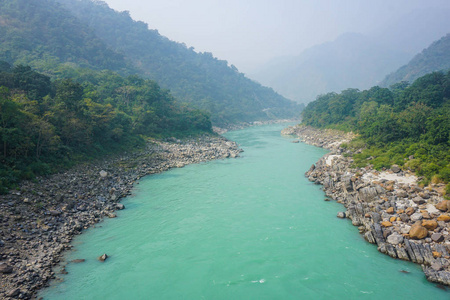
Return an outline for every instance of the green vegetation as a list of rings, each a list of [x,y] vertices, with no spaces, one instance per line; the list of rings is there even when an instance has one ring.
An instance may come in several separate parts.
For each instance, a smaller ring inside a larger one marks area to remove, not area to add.
[[[235,123],[299,117],[301,107],[271,90],[247,78],[226,61],[217,59],[210,53],[198,53],[182,44],[171,41],[154,30],[149,30],[146,23],[133,21],[127,12],[119,13],[109,8],[103,1],[43,0],[38,1],[22,0],[0,1],[0,59],[14,65],[28,65],[40,72],[50,76],[60,76],[58,70],[61,64],[71,67],[87,68],[100,71],[106,69],[114,71],[123,76],[134,74],[156,81],[163,89],[169,89],[177,99],[209,112],[214,124],[223,127]]]
[[[407,64],[398,69],[397,71],[390,74],[381,82],[380,86],[388,86],[403,81],[413,82],[413,81],[426,74],[436,71],[444,71],[450,69],[450,33],[433,43],[427,48],[417,55]]]
[[[7,62],[0,62],[0,193],[4,191],[22,179],[31,179],[36,175],[48,174],[62,167],[66,167],[87,159],[110,153],[143,145],[145,137],[181,136],[207,132],[211,132],[211,123],[208,115],[204,112],[177,103],[168,91],[161,89],[155,82],[134,76],[123,77],[111,71],[94,71],[87,69],[71,69],[63,65],[60,70],[61,77],[52,81],[49,77],[34,71],[29,67],[19,65],[13,68]]]
[[[344,91],[339,94],[331,93],[320,96],[306,107],[303,113],[303,124],[321,128],[332,128],[358,132],[361,137],[346,146],[354,149],[366,144],[366,148],[362,153],[354,155],[356,165],[361,166],[365,165],[369,162],[378,169],[396,164],[416,171],[418,175],[423,176],[425,185],[432,181],[450,183],[450,73],[435,72],[424,76],[418,79],[410,86],[405,82],[397,83],[388,89],[377,86],[365,91],[350,89]]]

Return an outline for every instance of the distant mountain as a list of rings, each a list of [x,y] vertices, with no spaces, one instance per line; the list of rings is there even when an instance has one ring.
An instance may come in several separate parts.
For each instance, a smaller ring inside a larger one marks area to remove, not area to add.
[[[133,21],[128,12],[117,12],[101,1],[85,0],[58,0],[63,6],[69,10],[80,20],[95,32],[109,47],[122,54],[139,69],[143,75],[158,82],[164,88],[170,89],[178,99],[191,103],[197,107],[211,112],[211,118],[214,124],[225,125],[230,123],[283,118],[290,118],[299,116],[300,106],[269,89],[247,78],[234,67],[226,61],[215,58],[212,53],[198,53],[182,44],[174,42],[159,34],[157,30],[149,30],[146,23]]]
[[[334,41],[315,46],[305,51],[297,57],[279,59],[269,64],[258,72],[251,75],[263,84],[271,86],[277,91],[290,98],[300,102],[309,102],[315,99],[317,95],[333,91],[340,91],[347,88],[356,88],[363,89],[368,88],[389,72],[405,62],[405,53],[387,48],[364,35],[355,33],[349,33],[341,36]]]
[[[450,31],[450,10],[425,9],[413,11],[386,24],[380,24],[379,29],[365,34],[348,33],[339,37],[334,41],[311,47],[295,57],[284,57],[275,59],[249,75],[265,85],[273,87],[276,91],[289,98],[301,102],[309,102],[315,99],[317,95],[332,92],[339,92],[344,89],[349,88],[367,89],[379,83],[386,75],[404,65],[417,53]]]
[[[417,55],[407,64],[403,66],[393,73],[389,74],[380,84],[381,86],[387,87],[395,83],[402,81],[407,81],[411,83],[421,76],[431,72],[450,69],[450,34],[449,34],[434,42],[427,48]]]

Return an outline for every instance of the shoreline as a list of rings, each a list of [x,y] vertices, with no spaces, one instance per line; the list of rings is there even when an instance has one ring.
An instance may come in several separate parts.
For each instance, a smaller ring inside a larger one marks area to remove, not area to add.
[[[73,237],[101,221],[105,217],[116,218],[114,211],[124,209],[124,205],[119,203],[121,199],[131,194],[135,182],[144,176],[163,172],[172,168],[179,168],[189,164],[205,162],[215,159],[236,158],[241,151],[236,143],[219,136],[202,136],[195,139],[178,140],[173,138],[168,141],[152,141],[147,143],[145,149],[134,152],[125,153],[83,165],[77,166],[65,172],[39,178],[34,182],[22,182],[19,189],[0,196],[0,272],[1,278],[0,299],[35,299],[38,290],[48,286],[50,280],[55,279],[54,267],[61,265],[64,253],[72,247],[71,242]]]
[[[393,166],[388,170],[378,171],[373,169],[370,164],[364,168],[353,168],[352,153],[348,150],[340,147],[341,143],[348,143],[356,135],[335,130],[322,130],[309,127],[295,125],[282,130],[282,135],[294,135],[300,138],[303,142],[330,150],[330,153],[325,155],[304,174],[311,181],[321,185],[327,197],[344,205],[347,211],[338,213],[337,217],[350,219],[353,225],[358,227],[359,231],[369,243],[377,245],[378,251],[392,257],[420,264],[428,281],[443,285],[450,286],[450,201],[444,200],[442,193],[442,186],[438,184],[423,188],[418,185],[416,175],[408,170],[402,170],[397,166]]]

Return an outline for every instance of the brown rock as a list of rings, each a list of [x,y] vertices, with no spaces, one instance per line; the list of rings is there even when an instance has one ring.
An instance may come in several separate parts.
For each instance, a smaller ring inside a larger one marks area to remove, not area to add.
[[[448,210],[448,203],[450,203],[450,201],[446,200],[443,201],[435,205],[436,208],[440,210],[445,212],[446,211]]]
[[[438,225],[436,221],[434,220],[423,220],[422,222],[422,226],[426,228],[427,230],[434,231],[436,229]]]
[[[421,213],[424,219],[431,219],[431,218],[428,212],[426,211],[422,211]]]
[[[405,212],[403,209],[401,209],[397,211],[397,214],[401,214]]]
[[[389,221],[391,222],[391,223],[396,221],[397,219],[397,217],[393,216],[392,216]]]
[[[409,216],[410,216],[415,212],[414,208],[410,207],[408,207],[405,211],[405,213]]]
[[[391,214],[395,213],[394,212],[394,208],[393,207],[389,207],[386,211],[386,213]]]
[[[411,228],[409,232],[409,234],[410,238],[415,239],[422,239],[428,236],[428,230],[419,223],[415,223]]]
[[[437,218],[437,221],[441,221],[448,222],[450,221],[450,216],[448,215],[443,214],[441,215]]]
[[[388,191],[393,191],[394,189],[393,185],[388,185],[388,187],[387,185],[385,189]]]
[[[433,253],[433,256],[434,258],[438,258],[442,257],[442,253],[435,251],[431,252]]]
[[[394,225],[390,222],[388,221],[384,221],[380,224],[385,227],[390,227]]]

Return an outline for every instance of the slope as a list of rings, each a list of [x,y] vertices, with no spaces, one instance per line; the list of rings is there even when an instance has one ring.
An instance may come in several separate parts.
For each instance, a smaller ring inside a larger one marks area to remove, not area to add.
[[[229,66],[227,61],[217,59],[210,53],[196,53],[193,48],[188,48],[183,44],[174,42],[159,34],[157,30],[149,30],[147,24],[134,21],[126,11],[120,13],[109,8],[107,4],[101,1],[81,0],[58,0],[83,22],[88,25],[112,48],[122,53],[138,67],[142,70],[144,75],[156,81],[164,88],[170,89],[175,96],[193,104],[197,107],[211,112],[212,121],[217,125],[226,125],[231,123],[296,117],[300,110],[299,106],[276,93],[271,89],[263,86],[247,78],[233,66]]]
[[[434,42],[427,48],[417,55],[407,64],[403,66],[396,71],[386,76],[386,78],[379,84],[382,86],[388,86],[403,81],[412,82],[418,78],[428,73],[435,71],[446,70],[450,69],[450,34],[448,34],[439,40]]]
[[[134,73],[133,67],[125,61],[123,56],[108,48],[105,43],[98,39],[91,30],[60,5],[51,0],[32,1],[28,0],[9,0],[0,2],[0,59],[11,63],[29,65],[46,72],[50,72],[62,63],[70,63],[71,65],[99,70],[108,69],[123,73]]]

